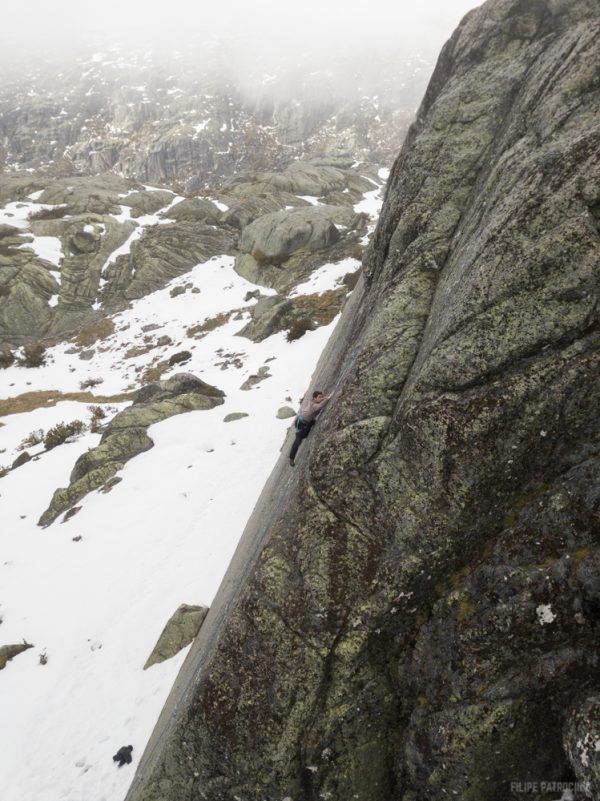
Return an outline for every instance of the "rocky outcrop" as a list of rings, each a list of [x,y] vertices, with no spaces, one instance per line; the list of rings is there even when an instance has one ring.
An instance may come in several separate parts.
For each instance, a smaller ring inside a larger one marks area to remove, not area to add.
[[[243,252],[251,254],[259,264],[271,264],[278,266],[282,264],[296,251],[302,248],[312,251],[329,247],[339,240],[339,234],[331,215],[327,209],[310,207],[304,210],[284,211],[262,216],[244,229],[240,242],[240,247]]]
[[[37,201],[45,205],[32,207],[26,229],[5,224],[0,232],[0,340],[20,345],[33,339],[62,337],[99,318],[122,308],[131,300],[152,292],[211,256],[233,252],[237,234],[228,227],[214,227],[221,214],[216,205],[197,198],[174,204],[171,218],[171,205],[176,196],[171,191],[148,189],[115,175],[107,174],[96,178],[69,177],[49,181]],[[37,237],[53,237],[62,255],[59,262],[52,263],[36,255],[35,249]],[[13,199],[32,188],[32,184],[11,180]],[[203,223],[191,210],[204,214]],[[151,217],[164,208],[163,217]]]
[[[144,671],[153,665],[164,661],[174,656],[191,643],[197,635],[208,612],[208,607],[181,604],[166,624],[153,650],[144,666]]]
[[[535,800],[554,798],[539,783],[597,780],[595,700],[599,692],[597,622],[593,600],[598,575],[600,336],[597,313],[600,187],[599,128],[600,23],[597,0],[490,0],[466,17],[443,50],[414,126],[392,171],[384,208],[357,287],[317,373],[319,386],[340,385],[291,474],[283,456],[251,520],[238,556],[204,624],[197,652],[192,651],[183,701],[174,690],[172,721],[159,725],[128,797],[129,801],[353,798],[363,801],[504,801],[522,797],[511,782],[538,782]]]
[[[69,487],[56,490],[49,507],[40,518],[38,525],[48,526],[61,514],[66,511],[90,492],[103,486],[133,457],[153,447],[153,442],[147,433],[148,427],[174,415],[194,410],[203,410],[212,408],[223,403],[223,392],[188,373],[180,373],[166,380],[146,385],[135,393],[132,405],[115,416],[104,429],[99,445],[80,456],[71,473]]]
[[[246,337],[255,342],[260,342],[277,332],[285,330],[290,326],[295,318],[295,308],[291,299],[277,295],[260,298],[252,308],[252,320],[239,331],[238,335]]]
[[[244,74],[242,81],[232,81],[231,63],[237,63],[244,43],[227,37],[227,41],[158,56],[115,45],[112,57],[105,62],[61,52],[51,63],[44,56],[44,93],[39,92],[40,65],[30,55],[11,59],[12,69],[0,98],[0,138],[3,144],[0,162],[22,169],[44,166],[46,170],[73,177],[116,171],[146,184],[178,183],[185,192],[219,185],[225,178],[245,170],[260,171],[282,167],[296,159],[329,153],[341,154],[332,166],[363,160],[388,163],[399,148],[431,68],[424,58],[407,59],[405,52],[372,53],[368,61],[362,53],[361,81],[347,80],[356,70],[357,55],[352,48],[340,48],[340,55],[331,55],[327,69],[321,69],[307,50],[303,63],[263,81],[272,66],[260,65],[262,52],[270,62],[273,49],[265,46],[252,56],[254,77]]]
[[[260,342],[279,331],[286,331],[288,340],[298,339],[307,331],[330,323],[341,310],[346,299],[347,289],[343,287],[339,289],[313,295],[302,295],[289,298],[277,295],[260,298],[251,310],[252,319],[237,334],[256,342]]]
[[[33,645],[24,641],[23,643],[0,646],[0,670],[4,669],[9,661],[13,659],[16,656],[33,647]]]
[[[174,278],[187,272],[198,263],[206,261],[213,256],[233,252],[234,240],[229,232],[211,226],[186,221],[177,223],[158,225],[148,229],[143,237],[133,243],[130,254],[119,257],[107,270],[108,283],[103,298],[108,308],[113,304],[119,305],[124,297],[128,300],[142,297],[160,288]]]
[[[36,181],[9,180],[13,198],[22,198],[19,225],[3,224],[0,230],[0,340],[18,346],[37,339],[60,339],[126,306],[129,302],[149,294],[215,255],[236,254],[236,270],[249,280],[287,292],[320,265],[355,255],[366,231],[367,215],[354,213],[354,204],[376,184],[361,174],[370,168],[350,169],[346,163],[326,160],[313,162],[295,162],[281,172],[241,173],[228,181],[215,201],[202,197],[181,198],[169,190],[145,187],[116,175],[52,177],[40,176]],[[323,193],[328,202],[314,207],[307,199],[290,193],[309,190]],[[46,182],[35,201],[23,193]]]

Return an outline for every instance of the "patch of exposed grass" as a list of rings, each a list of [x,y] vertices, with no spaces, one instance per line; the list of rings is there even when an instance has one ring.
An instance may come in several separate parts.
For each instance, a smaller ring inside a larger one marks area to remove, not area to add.
[[[307,295],[302,295],[291,299],[294,305],[319,326],[328,325],[341,310],[345,300],[346,294],[346,288],[326,291],[321,294]]]
[[[101,396],[95,395],[90,392],[77,392],[63,393],[58,390],[43,390],[24,393],[12,398],[0,399],[0,417],[15,414],[27,412],[44,407],[51,407],[62,401],[79,401],[87,403],[119,403],[134,399],[132,393],[126,393],[109,396]]]
[[[63,422],[58,423],[47,431],[44,437],[44,445],[46,450],[50,450],[67,441],[67,440],[80,434],[85,430],[85,424],[80,420],[74,420],[67,424]]]
[[[159,362],[154,366],[147,368],[141,376],[141,381],[145,384],[159,381],[163,374],[165,372],[170,369],[171,366],[168,361],[164,360]]]
[[[23,357],[20,364],[28,368],[33,368],[41,366],[45,363],[46,353],[45,347],[39,342],[33,342],[35,343],[30,343],[24,346],[23,351]]]
[[[347,273],[342,279],[342,284],[348,288],[349,292],[353,290],[358,282],[361,273],[360,269],[356,271]]]
[[[124,354],[123,358],[126,359],[136,358],[137,357],[145,354],[152,350],[154,346],[153,344],[148,344],[141,346],[135,346],[128,349]]]
[[[287,331],[286,338],[289,343],[300,338],[308,331],[314,330],[316,326],[312,321],[306,318],[302,318],[293,321]]]
[[[82,347],[89,347],[99,340],[103,340],[114,334],[115,328],[113,320],[109,318],[104,318],[83,326],[73,338],[73,342]]]
[[[212,317],[208,318],[202,323],[191,327],[186,330],[186,335],[189,337],[193,337],[199,339],[206,335],[209,332],[227,323],[231,314],[239,310],[231,310],[227,312],[222,312]]]
[[[35,221],[59,219],[67,215],[67,206],[59,206],[49,209],[41,209],[35,212],[31,212],[28,216],[28,221]]]
[[[363,244],[357,242],[352,245],[349,250],[349,256],[359,261],[362,261],[365,249]]]
[[[85,390],[93,388],[104,382],[102,377],[91,377],[79,383],[80,389]]]
[[[10,367],[15,361],[15,355],[9,347],[5,349],[0,349],[0,369],[4,369]]]
[[[279,267],[285,263],[288,260],[289,256],[281,256],[277,257],[273,256],[269,257],[260,249],[256,248],[250,253],[259,266],[274,266]]]

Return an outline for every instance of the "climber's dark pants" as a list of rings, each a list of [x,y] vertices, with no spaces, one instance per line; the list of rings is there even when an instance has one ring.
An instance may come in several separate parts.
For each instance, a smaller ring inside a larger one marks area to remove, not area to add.
[[[296,436],[290,452],[290,458],[294,459],[300,445],[301,441],[307,437],[315,421],[310,422],[306,422],[300,418],[296,423]]]

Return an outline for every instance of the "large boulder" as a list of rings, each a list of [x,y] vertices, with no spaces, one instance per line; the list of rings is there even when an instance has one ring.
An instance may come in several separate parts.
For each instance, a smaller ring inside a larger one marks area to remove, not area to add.
[[[71,473],[69,487],[56,490],[49,506],[39,519],[39,525],[48,526],[61,514],[66,511],[91,491],[105,485],[131,458],[153,447],[153,442],[147,433],[148,427],[174,415],[194,410],[207,410],[223,403],[224,393],[191,374],[182,372],[166,380],[144,386],[135,394],[132,405],[115,416],[104,429],[99,445],[80,456]]]
[[[294,318],[294,306],[292,300],[278,295],[260,298],[252,310],[252,320],[239,331],[238,335],[243,336],[255,342],[260,342],[277,332],[286,330]]]
[[[166,624],[152,652],[144,665],[144,671],[153,665],[164,661],[174,656],[191,643],[197,635],[208,612],[208,607],[181,604]]]
[[[600,73],[600,23],[597,0],[489,0],[466,17],[444,49],[412,130],[392,171],[382,214],[357,285],[315,375],[318,387],[336,387],[335,395],[300,452],[292,478],[284,453],[246,529],[240,550],[214,604],[211,630],[189,657],[194,681],[181,680],[168,705],[176,711],[165,736],[156,737],[128,796],[129,801],[247,799],[352,799],[367,801],[518,801],[524,782],[538,782],[535,801],[552,798],[538,784],[572,780],[597,781],[598,626],[594,620],[595,556],[599,551],[600,331],[597,309],[600,187],[598,77]]]
[[[279,265],[285,262],[293,252],[302,249],[313,251],[329,247],[339,240],[340,236],[330,210],[319,207],[308,207],[304,209],[277,212],[262,216],[244,229],[240,242],[240,250],[252,255],[258,263]]]
[[[303,206],[306,202],[292,195],[274,190],[272,187],[265,187],[261,184],[250,181],[249,176],[247,181],[226,187],[222,197],[228,207],[222,214],[222,223],[242,231],[250,223],[262,216],[284,210],[288,207]]]
[[[216,224],[220,220],[222,213],[215,204],[208,200],[198,197],[194,197],[179,201],[169,209],[165,216],[178,222],[182,221],[211,224]]]
[[[237,334],[258,343],[279,331],[286,331],[288,340],[298,339],[307,331],[330,323],[343,307],[346,295],[346,288],[341,288],[320,294],[300,296],[289,298],[277,295],[260,298],[251,311],[252,319]]]
[[[306,277],[317,267],[328,262],[335,262],[347,257],[365,230],[365,218],[345,206],[310,206],[263,215],[244,228],[239,245],[241,253],[236,256],[235,270],[249,281],[275,288],[282,293]]]

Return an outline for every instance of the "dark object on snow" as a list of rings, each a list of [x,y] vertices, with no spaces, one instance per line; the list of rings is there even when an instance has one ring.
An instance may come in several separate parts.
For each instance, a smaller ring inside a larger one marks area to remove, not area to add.
[[[131,745],[121,747],[113,757],[113,761],[118,762],[118,767],[122,767],[124,764],[130,764],[132,761],[132,755],[133,746]]]

